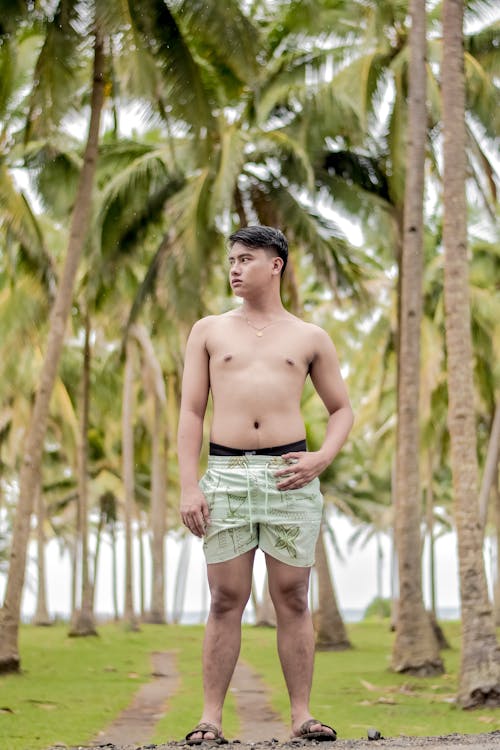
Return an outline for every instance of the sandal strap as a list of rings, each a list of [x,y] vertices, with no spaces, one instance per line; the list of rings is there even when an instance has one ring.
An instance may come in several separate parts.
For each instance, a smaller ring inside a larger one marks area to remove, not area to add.
[[[195,728],[186,735],[186,739],[190,739],[195,733],[200,732],[203,734],[210,732],[214,734],[216,739],[220,738],[222,737],[221,730],[216,726],[208,722],[200,722]]]
[[[324,728],[331,729],[333,733],[335,730],[330,726],[321,721],[314,718],[312,718],[305,721],[301,726],[299,730],[300,734],[304,734],[308,733],[313,725],[317,724]],[[317,730],[320,731],[322,730]]]

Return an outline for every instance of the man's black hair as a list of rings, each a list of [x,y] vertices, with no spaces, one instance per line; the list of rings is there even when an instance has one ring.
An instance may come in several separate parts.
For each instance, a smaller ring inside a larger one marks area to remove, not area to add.
[[[229,242],[230,248],[237,242],[247,247],[274,250],[278,256],[283,260],[283,265],[281,271],[281,277],[286,267],[288,258],[288,243],[284,234],[278,229],[272,227],[256,225],[241,228],[229,236]]]

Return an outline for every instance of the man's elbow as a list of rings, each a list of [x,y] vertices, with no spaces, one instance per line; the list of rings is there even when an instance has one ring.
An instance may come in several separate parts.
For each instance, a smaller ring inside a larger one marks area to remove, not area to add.
[[[337,414],[337,418],[341,417],[345,425],[347,432],[350,432],[354,423],[354,413],[350,402],[347,402],[337,407],[332,413],[332,416]]]

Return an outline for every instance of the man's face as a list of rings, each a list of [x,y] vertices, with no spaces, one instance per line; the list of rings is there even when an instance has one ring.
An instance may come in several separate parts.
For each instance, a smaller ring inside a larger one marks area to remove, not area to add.
[[[229,263],[229,274],[231,286],[236,295],[244,297],[249,292],[261,288],[270,282],[273,276],[279,275],[280,271],[279,259],[263,248],[251,248],[235,242],[228,255]]]

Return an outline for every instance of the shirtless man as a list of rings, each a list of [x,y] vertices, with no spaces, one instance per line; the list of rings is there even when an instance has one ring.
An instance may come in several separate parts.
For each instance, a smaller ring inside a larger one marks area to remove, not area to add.
[[[204,709],[199,725],[185,737],[190,745],[208,741],[226,743],[221,729],[223,704],[240,651],[242,615],[251,591],[253,561],[257,546],[265,552],[269,588],[276,612],[278,651],[290,699],[292,736],[320,740],[335,740],[335,730],[310,716],[309,704],[314,656],[314,633],[308,605],[309,576],[321,520],[322,504],[318,476],[331,463],[343,445],[352,426],[353,415],[333,343],[324,330],[287,312],[280,299],[280,280],[288,258],[287,240],[279,230],[253,225],[239,230],[229,238],[230,283],[235,295],[244,299],[241,307],[220,315],[204,317],[194,325],[187,343],[178,436],[178,449],[181,483],[181,515],[184,525],[196,536],[203,537],[211,601],[203,648]],[[300,410],[301,393],[308,374],[330,415],[322,448],[308,453],[305,442],[305,429]],[[198,469],[208,392],[212,391],[213,408],[208,469],[199,483]]]

